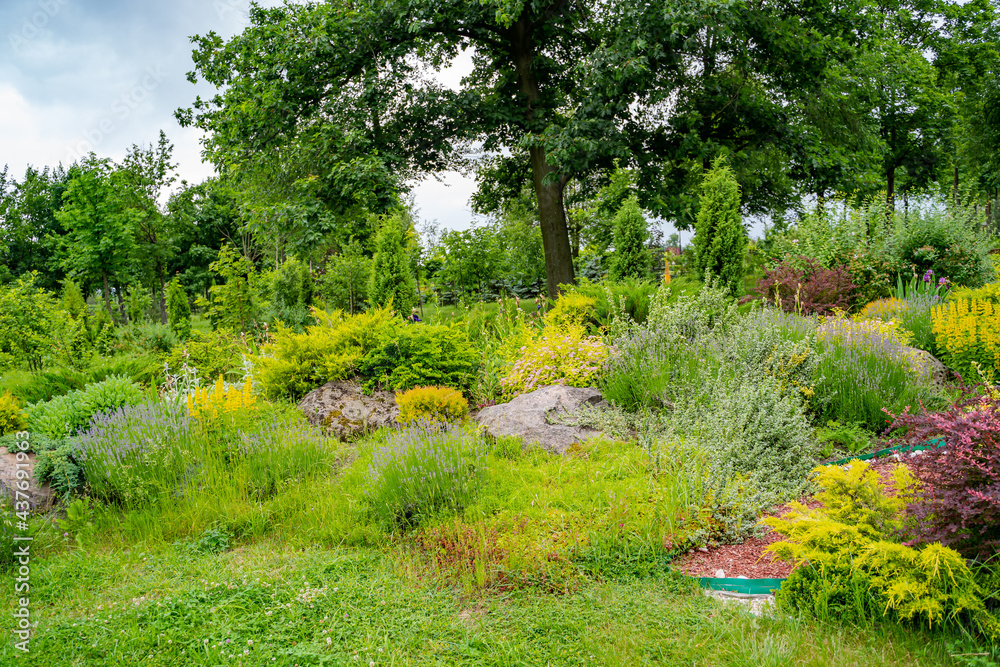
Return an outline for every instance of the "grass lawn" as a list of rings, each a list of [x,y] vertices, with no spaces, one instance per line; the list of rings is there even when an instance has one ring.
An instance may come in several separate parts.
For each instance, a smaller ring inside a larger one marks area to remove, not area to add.
[[[8,640],[0,650],[0,664],[48,665],[392,665],[950,665],[944,639],[894,626],[865,630],[826,625],[791,617],[758,618],[705,597],[689,584],[672,576],[590,582],[569,594],[547,594],[529,591],[475,595],[415,573],[398,551],[363,548],[295,548],[266,538],[217,555],[192,555],[180,546],[68,553],[35,561],[32,571],[32,610],[37,624],[28,655],[18,654]],[[4,613],[4,628],[10,637],[11,615]]]

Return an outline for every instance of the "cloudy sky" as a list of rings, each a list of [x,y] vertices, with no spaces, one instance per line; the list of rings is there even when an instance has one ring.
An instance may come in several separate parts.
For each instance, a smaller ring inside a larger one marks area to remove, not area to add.
[[[170,2],[142,2],[119,0],[0,0],[0,28],[4,32],[0,46],[0,165],[9,164],[9,174],[19,180],[27,166],[67,165],[90,151],[119,160],[131,145],[153,143],[162,128],[175,146],[174,155],[180,177],[195,183],[213,174],[212,167],[200,160],[199,131],[180,128],[173,116],[174,109],[189,106],[197,95],[210,96],[214,89],[203,83],[191,85],[184,76],[192,69],[190,36],[214,31],[228,38],[246,27],[249,0],[174,0]],[[467,203],[475,185],[457,173],[444,173],[440,180],[428,179],[414,189],[420,218],[451,228],[466,228],[472,216]],[[263,6],[280,4],[274,0],[264,0]],[[458,78],[453,71],[445,80]]]

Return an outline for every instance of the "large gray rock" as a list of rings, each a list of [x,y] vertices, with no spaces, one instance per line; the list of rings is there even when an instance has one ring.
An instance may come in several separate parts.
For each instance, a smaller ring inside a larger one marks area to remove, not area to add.
[[[525,446],[537,445],[553,453],[563,454],[575,443],[581,442],[598,434],[595,430],[582,427],[551,423],[559,415],[573,414],[582,406],[598,407],[607,404],[597,389],[568,387],[555,384],[517,397],[508,403],[483,408],[476,417],[476,421],[484,426],[489,434],[494,437],[512,436],[521,438]]]
[[[16,500],[23,500],[27,499],[32,511],[44,511],[51,508],[54,498],[54,493],[48,484],[39,484],[34,474],[35,454],[31,453],[27,455],[27,467],[20,465],[15,452],[10,452],[4,447],[0,447],[0,495],[10,500],[12,507]],[[21,480],[16,476],[19,470],[27,470],[29,486],[26,491],[21,490],[21,495],[17,494]]]
[[[936,386],[941,387],[947,384],[950,378],[950,372],[944,364],[930,353],[928,351],[916,348],[911,348],[912,353],[916,359],[918,368],[922,378],[926,379]]]
[[[311,424],[323,427],[327,433],[345,441],[350,440],[382,427],[396,425],[399,412],[393,392],[377,391],[370,395],[363,394],[360,386],[352,381],[332,381],[314,390],[308,394],[299,402],[298,406]]]

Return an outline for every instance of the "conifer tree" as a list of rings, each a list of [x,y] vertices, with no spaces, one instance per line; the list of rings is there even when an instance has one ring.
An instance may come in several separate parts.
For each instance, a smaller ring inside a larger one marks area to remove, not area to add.
[[[712,167],[703,178],[694,245],[695,261],[699,275],[703,280],[712,275],[735,296],[739,295],[742,287],[744,254],[747,244],[747,235],[742,223],[740,211],[740,188],[734,174],[725,157],[720,156],[713,163]]]
[[[626,200],[615,216],[613,223],[615,249],[609,269],[609,277],[613,280],[621,280],[629,277],[644,278],[648,275],[650,258],[645,245],[648,238],[648,231],[646,221],[638,205],[637,199],[633,196]]]
[[[416,302],[415,280],[412,274],[408,239],[409,225],[401,211],[382,218],[382,228],[376,234],[375,247],[369,289],[369,299],[372,306],[385,307],[391,305],[397,314],[406,317]]]

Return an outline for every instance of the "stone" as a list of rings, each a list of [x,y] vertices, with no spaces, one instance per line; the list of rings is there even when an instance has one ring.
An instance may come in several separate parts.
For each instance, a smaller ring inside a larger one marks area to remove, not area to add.
[[[49,510],[52,506],[55,495],[48,484],[40,484],[34,475],[35,453],[28,453],[27,468],[19,465],[16,452],[10,452],[4,447],[0,447],[0,494],[11,501],[24,500],[26,496],[32,511],[36,512]],[[29,485],[27,491],[20,491],[25,495],[18,496],[16,492],[20,481],[17,477],[17,470],[27,470],[29,475]]]
[[[332,381],[310,392],[298,404],[299,409],[303,412],[310,424],[322,427],[326,433],[341,440],[349,441],[379,428],[396,425],[399,412],[393,392],[377,391],[370,395],[364,394],[360,386],[352,381]]]
[[[725,578],[725,571],[722,569],[717,569],[715,573],[715,578]]]
[[[930,353],[928,351],[916,348],[909,348],[909,352],[913,355],[923,376],[928,378],[935,386],[941,387],[946,385],[950,378],[950,372],[944,364]]]
[[[555,417],[574,414],[581,406],[602,407],[608,405],[597,389],[568,387],[561,385],[552,385],[518,396],[508,403],[491,406],[482,409],[474,419],[483,426],[491,437],[520,437],[524,446],[539,446],[552,453],[563,454],[573,445],[598,435],[599,431],[584,427],[553,423]]]

